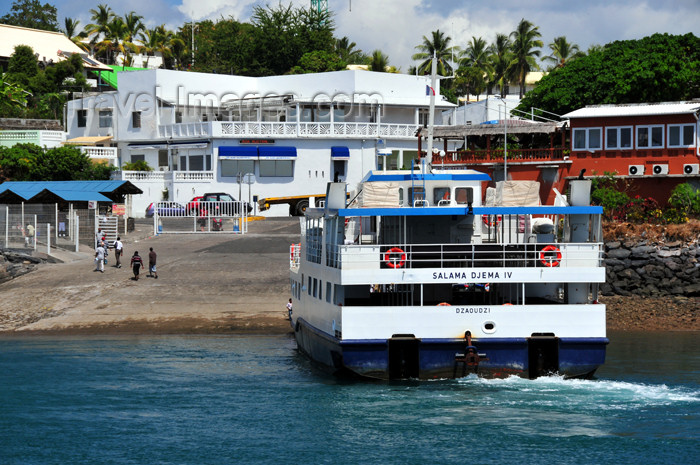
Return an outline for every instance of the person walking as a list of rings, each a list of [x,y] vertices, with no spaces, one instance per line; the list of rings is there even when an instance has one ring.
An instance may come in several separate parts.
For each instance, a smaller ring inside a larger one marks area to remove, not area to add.
[[[26,228],[25,245],[27,247],[33,247],[34,245],[34,239],[35,229],[33,225],[34,224],[29,223]]]
[[[293,306],[293,302],[291,297],[286,305],[288,313],[288,320],[292,321]]]
[[[117,268],[121,268],[121,257],[123,254],[123,244],[120,240],[120,237],[118,236],[114,244],[115,252],[115,256],[116,262],[115,267]]]
[[[149,255],[148,253],[149,261],[149,277],[151,276],[155,277],[156,280],[158,277],[156,269],[156,265],[157,253],[153,250],[152,246],[149,250]]]
[[[103,241],[104,233],[103,233],[101,228],[98,228],[97,232],[95,234],[95,246],[98,247],[101,241],[102,242]]]
[[[137,281],[139,278],[139,273],[140,269],[144,267],[142,259],[139,255],[138,251],[135,251],[134,254],[131,259],[131,264],[130,262],[133,272],[134,276],[133,279]]]
[[[102,242],[99,242],[95,250],[95,271],[99,271],[104,273],[104,271],[105,249]]]

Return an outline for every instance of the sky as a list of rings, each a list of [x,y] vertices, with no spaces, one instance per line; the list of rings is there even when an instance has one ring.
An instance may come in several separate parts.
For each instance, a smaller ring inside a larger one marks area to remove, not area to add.
[[[602,45],[617,40],[640,39],[654,33],[684,34],[690,32],[700,35],[700,0],[498,0],[328,0],[329,10],[333,13],[336,26],[335,37],[346,36],[357,44],[357,48],[369,54],[377,48],[389,57],[389,63],[406,72],[410,66],[417,64],[411,58],[424,36],[430,37],[432,31],[439,29],[452,38],[452,44],[464,48],[472,37],[483,37],[490,45],[498,33],[509,34],[523,18],[538,26],[544,46],[542,56],[551,54],[548,46],[556,36],[564,36],[584,51],[592,45]],[[40,0],[57,6],[60,25],[65,17],[80,19],[80,28],[91,22],[89,10],[99,4],[107,4],[120,16],[133,10],[142,17],[149,28],[163,23],[174,31],[185,22],[194,20],[227,18],[231,16],[238,21],[248,21],[255,5],[277,5],[277,0],[147,0]],[[0,17],[10,11],[12,0],[0,0]],[[295,5],[308,6],[311,0],[290,0]],[[289,0],[282,0],[285,6]]]

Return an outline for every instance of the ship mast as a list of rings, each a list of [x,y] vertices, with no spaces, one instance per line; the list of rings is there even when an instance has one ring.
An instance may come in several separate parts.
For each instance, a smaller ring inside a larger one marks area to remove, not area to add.
[[[431,62],[431,76],[430,97],[428,121],[427,152],[426,156],[427,166],[423,168],[423,172],[426,173],[428,168],[429,170],[432,165],[433,143],[434,113],[435,109],[435,90],[437,78],[437,62],[435,50]]]

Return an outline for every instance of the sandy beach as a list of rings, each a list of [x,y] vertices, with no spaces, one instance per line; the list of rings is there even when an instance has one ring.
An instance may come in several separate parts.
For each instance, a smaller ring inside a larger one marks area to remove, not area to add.
[[[35,271],[0,285],[0,334],[64,333],[77,334],[147,333],[156,334],[179,333],[218,333],[245,332],[270,334],[290,331],[286,316],[285,304],[289,296],[288,272],[290,243],[299,242],[299,218],[279,218],[249,222],[249,233],[243,236],[216,234],[171,234],[153,235],[151,223],[140,221],[135,231],[125,238],[125,255],[122,269],[115,268],[113,252],[104,273],[94,272],[93,251],[87,247],[76,253],[62,253],[63,263],[39,265]],[[650,330],[699,331],[698,300],[693,298],[643,298],[634,297],[608,297],[601,300],[608,305],[608,330]],[[149,246],[158,253],[158,279],[148,277],[145,269],[138,281],[134,281],[128,263],[136,249],[146,260]]]

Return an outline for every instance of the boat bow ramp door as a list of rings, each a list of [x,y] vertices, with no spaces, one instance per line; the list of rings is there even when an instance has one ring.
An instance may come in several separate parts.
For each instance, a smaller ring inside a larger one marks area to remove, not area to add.
[[[552,334],[546,333],[534,333],[528,340],[528,363],[529,371],[528,375],[531,380],[542,376],[548,376],[559,371],[559,339]]]
[[[413,334],[395,334],[388,341],[389,375],[389,379],[398,379],[419,378],[419,351],[420,340],[416,338]]]

